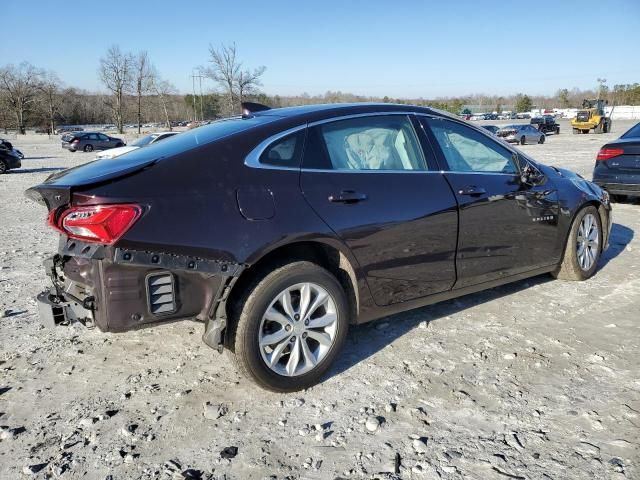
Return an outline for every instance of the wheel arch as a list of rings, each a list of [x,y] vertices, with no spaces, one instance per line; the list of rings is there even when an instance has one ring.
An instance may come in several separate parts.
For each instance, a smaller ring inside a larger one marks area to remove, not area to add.
[[[601,253],[608,244],[608,237],[609,233],[607,228],[609,215],[606,208],[600,200],[594,198],[590,198],[578,206],[573,213],[569,223],[569,227],[566,232],[564,239],[563,245],[566,245],[574,223],[578,214],[583,210],[589,206],[595,207],[598,212],[600,219],[602,231],[602,240],[600,247]]]
[[[350,323],[355,324],[359,315],[361,307],[361,289],[364,283],[359,280],[357,262],[348,250],[336,240],[331,238],[313,239],[314,240],[302,239],[294,240],[275,246],[259,255],[254,256],[235,282],[229,296],[227,303],[227,318],[234,318],[234,308],[237,304],[237,300],[248,287],[257,279],[283,264],[302,260],[311,261],[326,269],[335,276],[344,289],[348,300],[350,312]]]

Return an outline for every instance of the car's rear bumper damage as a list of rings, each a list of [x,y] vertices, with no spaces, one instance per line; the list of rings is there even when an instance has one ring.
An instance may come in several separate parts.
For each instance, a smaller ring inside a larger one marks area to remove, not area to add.
[[[190,319],[206,322],[204,341],[213,348],[221,348],[226,320],[225,304],[232,285],[243,269],[243,265],[180,255],[115,248],[73,240],[62,237],[58,254],[45,261],[45,267],[53,285],[37,297],[41,321],[45,326],[66,325],[72,322],[79,322],[87,326],[97,326],[101,331],[120,332],[159,322],[186,320]]]

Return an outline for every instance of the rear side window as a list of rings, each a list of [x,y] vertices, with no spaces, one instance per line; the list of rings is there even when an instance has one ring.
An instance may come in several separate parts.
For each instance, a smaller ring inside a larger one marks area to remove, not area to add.
[[[260,158],[260,163],[268,165],[296,168],[300,167],[300,161],[303,147],[305,130],[294,133],[277,140],[264,150]]]
[[[496,141],[465,125],[447,120],[430,118],[426,120],[440,147],[450,170],[456,172],[474,172],[495,173],[516,174],[517,170],[511,152]]]
[[[382,170],[391,171],[414,170],[426,170],[426,164],[411,121],[406,115],[382,115],[341,120],[316,126],[310,129],[305,154],[304,167],[339,170]]]

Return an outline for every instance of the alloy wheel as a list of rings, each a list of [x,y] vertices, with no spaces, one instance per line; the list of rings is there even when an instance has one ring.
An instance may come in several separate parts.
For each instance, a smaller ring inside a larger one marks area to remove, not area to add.
[[[596,261],[599,253],[599,230],[597,222],[593,214],[589,213],[582,218],[578,231],[577,240],[577,257],[580,268],[584,271],[590,270]]]
[[[277,295],[272,301],[263,316],[259,328],[258,343],[262,359],[271,370],[282,376],[297,376],[311,371],[326,357],[335,342],[338,324],[336,302],[322,286],[308,282],[290,286]]]

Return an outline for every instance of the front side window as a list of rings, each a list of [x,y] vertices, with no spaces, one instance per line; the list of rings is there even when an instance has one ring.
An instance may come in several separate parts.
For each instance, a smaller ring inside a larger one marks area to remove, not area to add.
[[[465,125],[442,119],[428,119],[427,122],[433,133],[442,151],[450,170],[457,172],[478,172],[495,173],[516,174],[517,170],[511,152],[494,140]]]
[[[105,141],[109,140],[109,137],[105,136],[107,135],[102,134],[98,134],[98,136],[101,141]]]
[[[393,171],[416,170],[426,170],[426,164],[411,121],[406,115],[382,115],[380,116],[369,116],[337,121],[319,125],[310,129],[305,150],[304,168],[343,170],[384,170]]]

